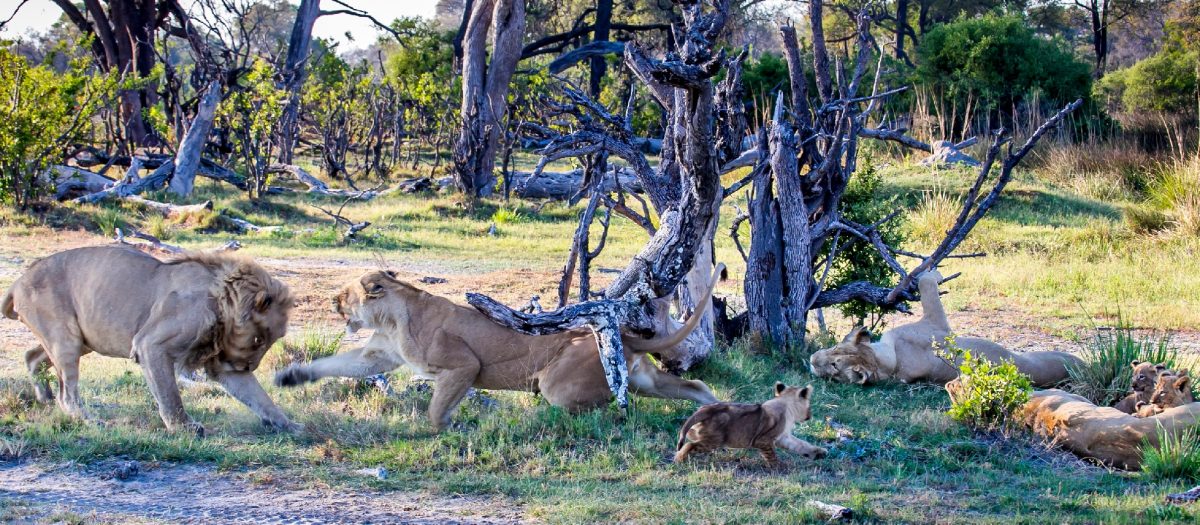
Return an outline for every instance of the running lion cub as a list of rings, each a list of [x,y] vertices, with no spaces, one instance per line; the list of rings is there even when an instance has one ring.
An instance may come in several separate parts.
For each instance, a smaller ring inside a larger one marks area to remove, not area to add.
[[[698,410],[686,421],[681,429],[674,461],[678,463],[684,461],[689,454],[707,452],[720,448],[757,448],[771,467],[779,463],[775,450],[777,446],[811,459],[825,457],[827,450],[810,444],[793,436],[791,431],[796,422],[808,420],[811,416],[810,401],[812,385],[801,388],[793,387],[777,382],[775,386],[775,398],[759,404],[728,403],[724,402],[705,405]]]

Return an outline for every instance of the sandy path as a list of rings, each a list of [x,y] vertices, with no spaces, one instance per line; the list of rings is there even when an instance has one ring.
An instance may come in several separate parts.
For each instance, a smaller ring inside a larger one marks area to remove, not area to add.
[[[136,473],[130,473],[127,462],[109,461],[82,468],[65,465],[0,463],[0,508],[9,505],[10,518],[31,523],[44,520],[60,512],[71,512],[82,516],[90,523],[206,523],[307,524],[337,523],[492,524],[522,523],[529,521],[520,505],[506,500],[478,497],[435,496],[416,492],[374,492],[310,487],[279,480],[248,482],[244,475],[217,472],[206,466],[137,464]]]

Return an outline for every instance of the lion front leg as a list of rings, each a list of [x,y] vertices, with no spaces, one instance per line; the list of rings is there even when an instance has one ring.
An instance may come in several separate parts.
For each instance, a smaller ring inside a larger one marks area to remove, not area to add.
[[[254,413],[261,418],[264,425],[275,429],[289,431],[298,431],[302,428],[291,421],[266,393],[252,373],[246,372],[220,372],[216,379],[230,395],[244,404]]]
[[[814,446],[803,440],[797,438],[790,434],[785,433],[776,440],[775,444],[781,448],[810,459],[818,459],[827,456],[827,449]]]
[[[204,427],[189,416],[184,409],[175,376],[175,368],[173,360],[164,352],[145,348],[135,342],[134,352],[136,360],[141,366],[152,394],[158,406],[160,416],[169,431],[189,430],[201,437],[205,435]]]
[[[315,360],[306,364],[292,364],[277,373],[274,380],[276,385],[285,387],[296,386],[327,377],[350,377],[361,378],[391,371],[403,365],[404,361],[390,352],[378,347],[367,346],[336,355]]]

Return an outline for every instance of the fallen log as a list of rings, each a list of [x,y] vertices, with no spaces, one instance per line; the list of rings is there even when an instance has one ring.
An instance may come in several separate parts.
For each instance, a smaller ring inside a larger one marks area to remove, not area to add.
[[[74,197],[99,192],[118,182],[92,171],[72,166],[60,165],[53,165],[43,175],[43,183],[52,184],[55,189],[55,199],[61,201]]]
[[[380,191],[370,190],[362,191],[358,190],[330,189],[327,184],[309,173],[299,166],[287,164],[271,164],[266,171],[273,174],[288,174],[295,180],[307,187],[307,193],[312,193],[335,197],[350,197],[361,200],[369,200],[379,195]]]
[[[584,170],[578,169],[566,172],[556,172],[544,171],[535,176],[530,172],[513,172],[508,176],[512,177],[514,195],[528,199],[546,199],[567,200],[580,191],[584,184]],[[621,189],[641,193],[642,185],[631,169],[609,170],[604,180],[596,188],[603,194],[618,192],[618,180]],[[612,175],[617,172],[617,179]]]
[[[95,203],[110,197],[123,198],[149,191],[163,188],[167,183],[174,170],[174,164],[166,161],[145,177],[139,177],[138,172],[143,166],[143,160],[139,157],[135,157],[123,179],[115,184],[100,191],[76,198],[73,202],[80,203]]]
[[[201,203],[189,205],[179,205],[149,200],[138,196],[127,196],[124,200],[138,203],[149,209],[159,213],[165,217],[172,218],[180,216],[211,211],[213,210],[213,203],[210,199]]]

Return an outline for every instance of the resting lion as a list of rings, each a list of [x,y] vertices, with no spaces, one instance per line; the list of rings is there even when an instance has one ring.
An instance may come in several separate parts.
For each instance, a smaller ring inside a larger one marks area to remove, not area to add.
[[[346,320],[349,333],[364,328],[377,330],[364,347],[304,364],[294,364],[276,374],[276,385],[292,386],[326,377],[362,377],[387,372],[406,364],[419,376],[435,380],[435,390],[429,409],[430,420],[439,431],[449,425],[453,412],[470,388],[540,392],[551,404],[575,411],[604,405],[612,398],[598,354],[597,344],[591,331],[576,330],[552,335],[528,336],[499,325],[476,310],[430,294],[397,279],[392,272],[372,271],[345,286],[335,301],[336,310]],[[702,381],[682,379],[659,370],[644,354],[674,347],[698,325],[701,311],[693,314],[680,330],[654,339],[623,338],[631,391],[642,395],[709,403],[718,401]],[[723,265],[719,265],[707,292],[698,304],[707,305]]]
[[[841,382],[863,384],[891,380],[897,380],[904,383],[921,382],[946,383],[958,376],[958,368],[936,354],[933,343],[940,343],[952,334],[938,291],[941,275],[934,270],[920,276],[918,283],[924,316],[916,322],[894,328],[883,333],[879,342],[872,343],[870,333],[863,327],[856,328],[838,345],[814,353],[810,358],[810,369],[815,375]],[[1050,351],[1016,353],[984,338],[956,337],[956,345],[993,362],[1010,360],[1039,387],[1053,386],[1067,378],[1067,364],[1082,365],[1081,359],[1067,353]]]
[[[1057,445],[1061,445],[1082,458],[1090,458],[1122,469],[1133,470],[1141,467],[1143,445],[1157,446],[1160,435],[1176,436],[1188,428],[1200,428],[1200,403],[1193,403],[1165,410],[1156,415],[1140,418],[1121,412],[1115,408],[1097,406],[1080,396],[1054,389],[1033,392],[1030,399],[1019,413],[1019,420],[1041,437]]]
[[[54,396],[37,374],[48,359],[59,375],[58,406],[76,419],[86,417],[78,392],[79,358],[90,351],[110,357],[131,358],[140,365],[159,408],[160,415],[169,430],[187,429],[203,436],[203,427],[185,413],[176,381],[176,370],[202,369],[270,426],[283,429],[296,428],[267,395],[252,373],[271,344],[284,335],[292,302],[287,287],[250,260],[225,254],[193,253],[164,262],[127,246],[104,246],[66,250],[35,262],[14,284],[0,302],[0,312],[27,325],[42,344],[26,353],[26,361],[39,401],[47,402]]]

